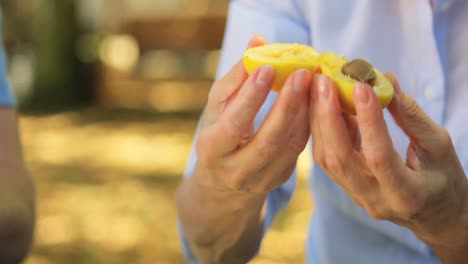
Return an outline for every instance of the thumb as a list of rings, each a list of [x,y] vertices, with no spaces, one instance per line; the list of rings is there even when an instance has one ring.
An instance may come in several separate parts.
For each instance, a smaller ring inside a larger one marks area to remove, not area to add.
[[[434,154],[440,152],[440,146],[446,145],[448,140],[450,140],[445,129],[433,121],[423,110],[417,103],[417,102],[403,91],[395,75],[390,72],[385,75],[393,85],[395,90],[394,96],[388,107],[391,114],[398,125],[409,137],[412,143],[419,149],[425,152]]]
[[[248,44],[248,48],[252,48],[265,45],[267,44],[267,42],[263,36],[259,35],[254,35],[251,39]]]
[[[227,74],[216,82],[214,84],[211,91],[211,98],[215,98],[218,103],[225,103],[239,89],[246,80],[248,76],[245,70],[242,60],[239,60]],[[266,44],[266,40],[262,36],[258,35],[254,35],[250,40],[247,47],[248,49],[264,45]]]
[[[204,115],[204,123],[207,124],[213,123],[219,116],[222,110],[229,101],[235,97],[235,95],[246,80],[248,76],[247,72],[245,70],[242,60],[239,60],[230,70],[227,74],[218,80],[214,82],[211,89],[209,93],[208,100],[205,110]],[[258,35],[254,35],[250,40],[246,48],[252,48],[260,46],[267,44],[266,40],[262,36]]]

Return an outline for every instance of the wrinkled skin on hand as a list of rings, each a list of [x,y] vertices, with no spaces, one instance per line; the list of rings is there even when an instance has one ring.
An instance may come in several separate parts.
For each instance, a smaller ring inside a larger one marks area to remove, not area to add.
[[[260,194],[265,195],[288,180],[295,166],[298,156],[306,146],[310,133],[308,121],[309,97],[310,86],[312,77],[308,70],[302,69],[292,73],[284,84],[273,107],[258,131],[253,131],[253,123],[256,115],[270,91],[275,79],[276,74],[274,68],[266,65],[257,68],[249,75],[246,71],[242,62],[238,62],[225,77],[215,82],[211,90],[202,120],[198,139],[196,143],[196,148],[198,159],[196,170],[204,172],[194,174],[205,176],[195,179],[203,185],[210,186],[217,190],[247,194]],[[265,45],[265,39],[256,36],[249,45],[250,48]]]
[[[332,80],[322,75],[314,78],[310,113],[310,124],[313,141],[313,154],[316,161],[327,173],[330,177],[342,187],[356,203],[364,208],[375,219],[387,220],[410,229],[417,236],[432,247],[445,263],[460,263],[468,251],[468,186],[466,177],[447,131],[429,118],[412,98],[404,93],[393,74],[387,74],[388,79],[392,81],[396,93],[388,108],[395,121],[411,140],[407,150],[406,161],[401,158],[393,146],[379,102],[375,95],[367,84],[359,83],[354,88],[354,100],[356,104],[357,117],[342,113],[339,102],[337,89]]]

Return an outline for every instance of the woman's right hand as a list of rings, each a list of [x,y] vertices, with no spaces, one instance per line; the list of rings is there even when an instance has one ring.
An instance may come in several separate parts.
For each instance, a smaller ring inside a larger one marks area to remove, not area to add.
[[[311,74],[308,70],[300,70],[291,75],[285,84],[271,110],[258,131],[254,132],[254,119],[269,93],[275,77],[274,69],[270,66],[261,66],[248,77],[242,62],[238,62],[223,78],[215,82],[211,89],[203,117],[196,146],[196,151],[198,159],[192,180],[206,192],[228,193],[232,195],[248,196],[253,195],[265,195],[284,183],[290,178],[298,157],[305,147],[310,134],[308,117]],[[249,47],[264,45],[265,41],[257,37],[250,42]]]
[[[263,233],[266,198],[269,192],[285,183],[291,176],[299,154],[304,149],[309,137],[309,93],[311,82],[311,74],[306,70],[300,70],[292,75],[285,84],[271,110],[258,130],[254,132],[254,120],[271,89],[275,76],[273,68],[269,66],[262,66],[249,76],[240,61],[229,71],[225,77],[215,82],[210,92],[196,143],[197,162],[193,174],[182,182],[177,192],[176,201],[179,218],[183,231],[192,251],[201,263],[246,263],[257,253]],[[261,38],[253,38],[249,47],[266,44]]]

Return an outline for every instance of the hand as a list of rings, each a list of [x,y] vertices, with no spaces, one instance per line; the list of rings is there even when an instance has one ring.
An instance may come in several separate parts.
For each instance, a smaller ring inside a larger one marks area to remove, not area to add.
[[[186,238],[200,263],[246,263],[257,254],[263,235],[266,199],[269,192],[283,184],[290,178],[298,156],[305,147],[309,137],[308,113],[311,76],[307,70],[298,70],[287,81],[269,113],[258,130],[254,132],[254,120],[271,89],[275,76],[274,69],[269,66],[261,67],[248,76],[242,62],[238,62],[225,77],[216,82],[211,89],[201,123],[195,148],[198,158],[193,175],[184,180],[179,187],[176,196],[176,203],[179,217]],[[266,44],[264,39],[254,38],[249,47]]]
[[[215,83],[212,87],[202,121],[198,139],[196,145],[198,160],[193,179],[203,188],[213,191],[217,190],[222,193],[251,194],[260,194],[265,195],[285,182],[289,179],[295,166],[298,156],[305,147],[309,137],[308,115],[311,74],[306,70],[300,70],[290,76],[274,105],[258,132],[254,133],[253,128],[254,119],[269,93],[275,77],[274,68],[264,65],[248,76],[241,62],[238,62],[226,76]],[[262,39],[256,38],[250,43],[250,47],[266,44]]]
[[[379,104],[372,90],[365,84],[357,84],[354,91],[357,114],[357,118],[341,112],[336,89],[331,80],[324,76],[316,76],[313,82],[312,98],[310,109],[310,123],[313,140],[313,152],[314,158],[333,180],[346,190],[352,199],[361,206],[374,218],[387,220],[410,229],[422,240],[432,246],[441,258],[448,261],[464,259],[454,252],[468,254],[468,184],[448,133],[445,129],[433,122],[423,111],[416,102],[403,92],[393,74],[386,74],[395,87],[395,96],[388,108],[398,125],[409,136],[410,142],[405,163],[394,148]]]

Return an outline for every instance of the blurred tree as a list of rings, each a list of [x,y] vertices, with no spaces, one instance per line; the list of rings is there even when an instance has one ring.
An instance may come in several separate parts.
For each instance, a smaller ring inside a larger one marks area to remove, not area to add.
[[[25,10],[25,8],[32,8],[23,4],[24,0],[14,1],[5,0],[1,0],[0,2],[2,10],[3,20],[2,19],[5,46],[8,53],[14,52],[13,51],[18,42],[31,42],[31,27],[23,25],[30,25],[30,10]],[[22,25],[24,26],[17,26]]]
[[[31,96],[23,103],[22,107],[28,109],[41,109],[52,110],[58,108],[73,106],[90,100],[91,96],[91,84],[85,80],[80,78],[82,68],[76,54],[75,49],[76,41],[79,36],[79,29],[77,25],[76,12],[76,0],[40,0],[33,21],[33,47],[36,59],[34,82],[34,87]]]

